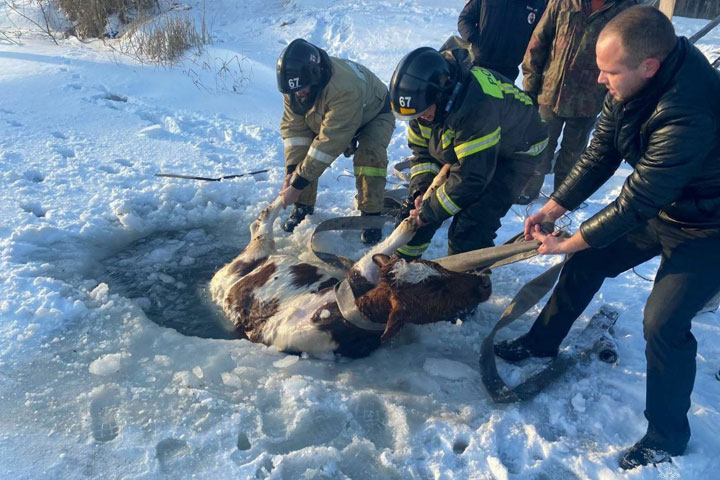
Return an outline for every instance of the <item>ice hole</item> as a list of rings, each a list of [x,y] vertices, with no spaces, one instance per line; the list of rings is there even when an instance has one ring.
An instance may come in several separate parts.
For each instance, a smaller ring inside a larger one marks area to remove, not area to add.
[[[212,302],[209,292],[209,282],[216,271],[242,251],[250,240],[247,226],[239,226],[233,230],[234,235],[230,237],[227,232],[198,229],[183,231],[159,232],[134,242],[118,254],[101,262],[101,271],[97,276],[99,280],[108,284],[111,293],[121,295],[132,300],[144,311],[148,318],[159,325],[172,328],[185,335],[209,338],[229,339],[240,338],[233,326],[224,316],[220,308]]]

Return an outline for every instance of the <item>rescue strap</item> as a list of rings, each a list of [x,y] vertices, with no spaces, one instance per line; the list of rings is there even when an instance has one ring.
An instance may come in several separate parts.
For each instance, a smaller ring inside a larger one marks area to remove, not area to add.
[[[385,223],[395,221],[394,217],[383,215],[375,215],[371,216],[349,216],[332,218],[319,223],[312,234],[310,242],[310,247],[313,253],[322,261],[345,271],[349,270],[354,265],[354,261],[342,256],[332,253],[323,251],[320,246],[317,234],[328,231],[361,230],[364,229],[381,229]]]
[[[365,330],[383,332],[387,323],[379,323],[370,321],[357,307],[355,301],[355,297],[347,280],[345,279],[335,285],[335,294],[337,305],[344,320],[360,329]]]
[[[439,259],[432,261],[451,271],[462,272],[469,270],[493,268],[522,260],[537,255],[537,248],[541,242],[533,241],[520,241],[522,234],[512,238],[510,243],[498,246],[485,248]],[[371,322],[356,306],[355,297],[347,280],[344,279],[335,286],[336,301],[341,314],[346,321],[360,329],[372,331],[384,331],[386,323]],[[462,257],[457,260],[453,257]],[[353,218],[364,218],[362,217],[349,217]]]
[[[550,268],[524,285],[518,292],[502,314],[499,320],[483,342],[479,361],[482,381],[493,400],[497,403],[512,403],[530,399],[540,392],[543,388],[565,372],[575,363],[574,359],[560,354],[544,369],[524,381],[515,387],[508,386],[498,373],[494,350],[494,339],[497,332],[501,329],[509,325],[538,303],[550,290],[556,282],[563,265],[567,260],[567,256],[564,261]]]
[[[562,352],[556,357],[542,370],[531,376],[515,387],[508,386],[497,373],[493,343],[494,334],[500,329],[512,322],[518,315],[504,315],[513,307],[523,310],[522,301],[515,303],[516,297],[491,333],[485,340],[482,346],[480,359],[481,377],[486,388],[495,402],[500,403],[510,403],[528,400],[532,398],[567,371],[579,361],[594,353],[603,361],[607,363],[614,363],[617,359],[617,351],[613,340],[609,333],[620,313],[605,304],[601,307],[581,333],[575,346],[579,351],[579,355]],[[551,288],[555,280],[549,281],[553,273],[557,274],[565,261],[545,272],[547,276],[535,283],[531,288],[539,288],[539,292],[546,288],[541,284],[546,283]],[[522,288],[527,287],[536,280],[540,279],[541,275]]]
[[[393,165],[393,170],[396,177],[405,182],[409,182],[411,177],[410,169],[411,167],[411,156],[398,162]]]

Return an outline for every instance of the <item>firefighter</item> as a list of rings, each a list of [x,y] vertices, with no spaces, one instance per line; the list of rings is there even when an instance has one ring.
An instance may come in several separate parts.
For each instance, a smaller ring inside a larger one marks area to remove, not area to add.
[[[340,154],[353,155],[354,169],[358,194],[358,207],[362,215],[380,215],[387,170],[387,150],[394,128],[394,118],[390,110],[387,86],[367,68],[353,61],[328,56],[325,51],[302,39],[295,39],[281,54],[277,63],[277,75],[278,87],[284,98],[284,112],[281,122],[281,132],[284,143],[286,173],[282,194],[285,207],[295,204],[289,217],[282,228],[289,233],[309,214],[313,214],[319,177]],[[361,233],[362,242],[369,244],[377,243],[382,235],[380,229],[364,229]]]
[[[453,217],[448,236],[448,254],[455,254],[493,245],[496,230],[500,227],[500,220],[507,212],[534,170],[547,144],[546,128],[530,98],[499,73],[477,66],[469,68],[465,49],[441,52],[429,47],[422,47],[411,52],[400,61],[391,79],[390,92],[392,112],[401,120],[409,121],[408,144],[413,153],[411,169],[410,200],[414,207],[410,213],[421,227],[410,242],[398,250],[399,256],[409,259],[418,259],[427,248],[434,233],[447,218]],[[422,196],[436,174],[445,163],[451,165],[448,179],[435,193],[423,201]]]

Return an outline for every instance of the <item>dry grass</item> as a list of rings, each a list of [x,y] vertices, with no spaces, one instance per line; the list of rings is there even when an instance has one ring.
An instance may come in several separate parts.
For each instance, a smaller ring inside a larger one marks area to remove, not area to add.
[[[132,24],[123,38],[122,52],[143,61],[166,65],[171,65],[175,63],[183,56],[186,51],[193,49],[200,51],[204,43],[192,20],[186,16],[178,13],[174,14],[168,14],[152,19],[140,20]]]
[[[121,23],[128,23],[134,17],[158,8],[157,0],[57,0],[58,6],[71,21],[75,23],[74,34],[80,38],[102,38],[109,16],[117,14]]]

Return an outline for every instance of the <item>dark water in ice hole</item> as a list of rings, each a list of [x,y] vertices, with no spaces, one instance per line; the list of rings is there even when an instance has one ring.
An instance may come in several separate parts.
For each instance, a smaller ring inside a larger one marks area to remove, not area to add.
[[[241,338],[218,306],[213,303],[209,293],[209,282],[216,271],[242,251],[250,239],[248,228],[235,228],[239,233],[231,238],[228,234],[199,229],[184,231],[160,232],[134,242],[116,256],[105,259],[102,263],[102,271],[98,273],[98,279],[108,284],[111,294],[119,294],[136,302],[143,310],[149,319],[162,326],[173,328],[181,334],[206,338],[232,339]]]

